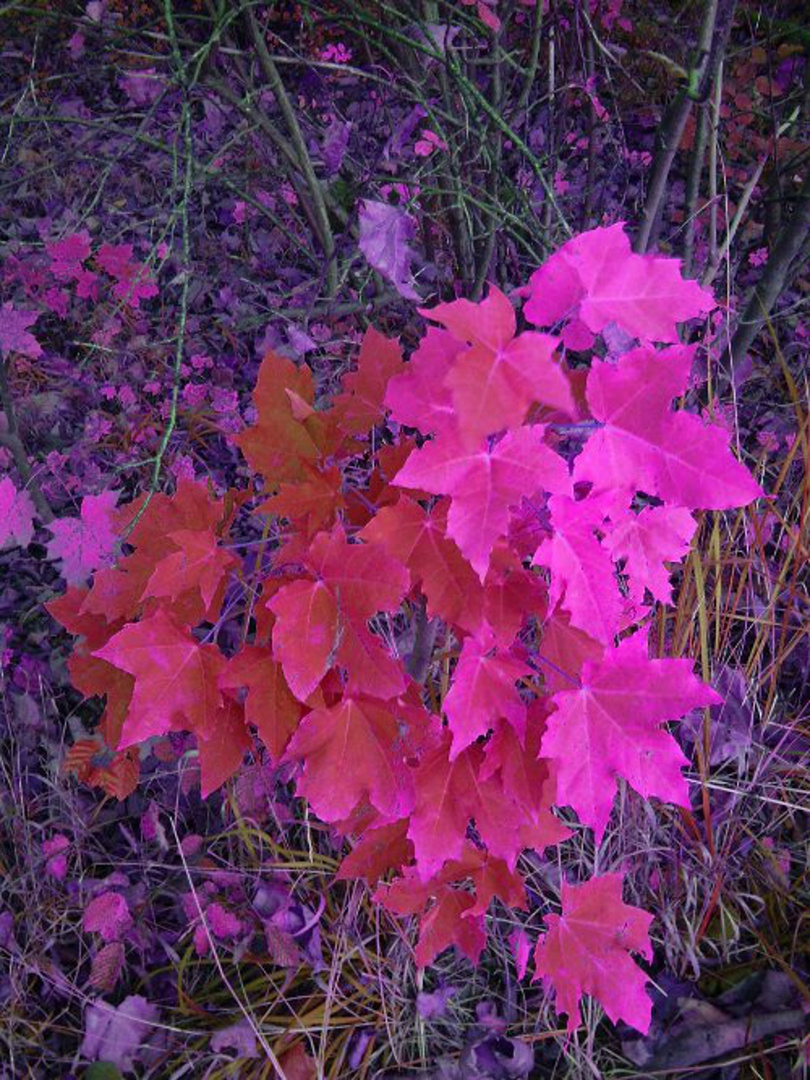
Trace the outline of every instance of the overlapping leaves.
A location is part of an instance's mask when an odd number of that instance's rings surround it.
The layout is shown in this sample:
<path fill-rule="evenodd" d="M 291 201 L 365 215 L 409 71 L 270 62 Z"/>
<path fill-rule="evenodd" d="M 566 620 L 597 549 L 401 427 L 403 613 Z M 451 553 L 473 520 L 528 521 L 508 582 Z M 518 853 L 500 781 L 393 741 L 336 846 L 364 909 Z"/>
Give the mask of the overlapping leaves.
<path fill-rule="evenodd" d="M 434 322 L 407 364 L 397 343 L 369 330 L 354 370 L 328 408 L 310 371 L 272 352 L 265 357 L 254 393 L 257 420 L 235 440 L 266 487 L 259 501 L 234 491 L 219 500 L 201 484 L 180 483 L 176 493 L 116 511 L 119 530 L 140 515 L 128 539 L 131 552 L 50 608 L 79 639 L 71 668 L 78 689 L 108 696 L 102 733 L 114 750 L 178 729 L 196 734 L 204 795 L 226 781 L 250 750 L 295 767 L 297 791 L 323 820 L 356 842 L 337 875 L 376 883 L 391 870 L 397 875 L 375 894 L 394 913 L 420 916 L 416 961 L 423 966 L 452 943 L 475 962 L 486 943 L 485 914 L 492 898 L 520 908 L 526 900 L 517 861 L 522 851 L 556 845 L 569 834 L 552 807 L 569 805 L 600 839 L 608 825 L 618 776 L 640 795 L 689 804 L 682 752 L 662 725 L 718 698 L 682 660 L 651 659 L 639 619 L 671 595 L 670 564 L 684 557 L 696 525 L 692 510 L 738 506 L 758 496 L 759 487 L 730 451 L 725 429 L 673 405 L 686 389 L 695 349 L 675 343 L 677 323 L 710 310 L 712 299 L 670 260 L 633 255 L 619 225 L 575 237 L 531 277 L 524 315 L 537 326 L 560 327 L 561 335 L 520 329 L 512 303 L 494 286 L 480 304 L 459 299 L 422 312 Z M 582 994 L 596 996 L 610 1015 L 645 1030 L 650 1020 L 644 973 L 629 954 L 650 955 L 647 914 L 623 904 L 621 874 L 607 874 L 578 886 L 563 884 L 561 916 L 551 915 L 535 953 L 536 969 L 575 1028 Z M 230 542 L 238 509 L 285 522 L 282 537 L 249 565 Z M 594 357 L 588 369 L 567 366 L 561 343 L 590 346 L 611 322 L 639 341 L 616 362 Z M 220 634 L 226 618 L 239 633 Z"/>

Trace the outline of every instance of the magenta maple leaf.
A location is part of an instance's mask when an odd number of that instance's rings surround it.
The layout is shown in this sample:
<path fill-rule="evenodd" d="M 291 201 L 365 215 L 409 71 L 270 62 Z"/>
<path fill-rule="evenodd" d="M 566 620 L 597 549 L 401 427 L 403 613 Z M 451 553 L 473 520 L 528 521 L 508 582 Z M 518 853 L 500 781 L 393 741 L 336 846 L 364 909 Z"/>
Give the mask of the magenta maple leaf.
<path fill-rule="evenodd" d="M 616 780 L 620 775 L 644 798 L 652 797 L 689 807 L 688 787 L 680 769 L 689 764 L 673 737 L 659 726 L 665 721 L 678 719 L 695 707 L 719 704 L 723 698 L 693 675 L 691 659 L 649 659 L 643 631 L 624 639 L 616 648 L 608 648 L 600 661 L 585 661 L 578 689 L 560 690 L 550 698 L 557 710 L 550 716 L 541 745 L 542 756 L 557 762 L 557 804 L 573 806 L 582 822 L 594 828 L 598 843 L 604 834 L 616 790 Z"/>
<path fill-rule="evenodd" d="M 27 329 L 39 319 L 40 312 L 14 309 L 11 302 L 5 302 L 0 310 L 0 354 L 8 355 L 14 352 L 22 354 L 34 359 L 42 355 L 42 347 L 35 337 Z"/>
<path fill-rule="evenodd" d="M 698 523 L 686 507 L 644 507 L 638 514 L 628 512 L 611 527 L 604 541 L 614 560 L 626 559 L 624 571 L 629 580 L 629 596 L 639 605 L 644 603 L 645 589 L 649 590 L 654 599 L 666 604 L 672 602 L 672 587 L 667 562 L 678 563 L 688 552 Z"/>
<path fill-rule="evenodd" d="M 359 217 L 359 248 L 371 266 L 391 282 L 399 294 L 407 299 L 418 301 L 422 299 L 414 288 L 411 266 L 413 252 L 409 245 L 413 237 L 414 227 L 407 215 L 401 208 L 388 203 L 364 199 L 361 203 Z"/>
<path fill-rule="evenodd" d="M 49 558 L 60 561 L 62 574 L 69 585 L 83 585 L 91 573 L 100 568 L 110 566 L 114 563 L 118 548 L 118 534 L 114 512 L 119 493 L 111 490 L 95 496 L 85 496 L 82 500 L 79 517 L 57 519 L 46 525 L 55 538 L 47 544 Z"/>
<path fill-rule="evenodd" d="M 12 479 L 6 475 L 0 482 L 0 550 L 12 543 L 26 548 L 33 538 L 33 524 L 35 509 L 32 499 L 25 490 L 18 491 Z"/>
<path fill-rule="evenodd" d="M 451 688 L 443 703 L 453 737 L 450 760 L 454 760 L 462 750 L 494 726 L 498 720 L 506 719 L 521 736 L 525 728 L 525 708 L 516 688 L 516 681 L 530 675 L 532 671 L 523 663 L 514 657 L 494 651 L 492 637 L 488 635 L 489 640 L 469 637 L 464 643 Z"/>
<path fill-rule="evenodd" d="M 404 372 L 393 377 L 388 384 L 385 401 L 395 422 L 419 429 L 423 434 L 435 434 L 455 426 L 455 418 L 451 392 L 443 383 L 459 353 L 463 352 L 464 346 L 452 333 L 430 326 Z"/>
<path fill-rule="evenodd" d="M 491 449 L 471 450 L 446 434 L 414 451 L 391 482 L 398 486 L 420 489 L 452 497 L 447 522 L 447 535 L 454 540 L 483 582 L 487 574 L 491 552 L 496 540 L 507 531 L 510 508 L 518 504 L 521 498 L 542 490 L 560 493 L 570 493 L 570 479 L 566 461 L 545 444 L 543 427 L 535 426 L 511 431 Z"/>
<path fill-rule="evenodd" d="M 616 490 L 641 491 L 685 507 L 721 510 L 748 504 L 763 493 L 746 468 L 730 453 L 728 433 L 718 425 L 706 424 L 700 417 L 683 411 L 671 411 L 671 399 L 686 390 L 695 346 L 675 346 L 659 352 L 644 346 L 623 355 L 616 364 L 595 360 L 588 375 L 587 398 L 593 417 L 604 425 L 591 436 L 574 463 L 574 482 L 591 481 L 595 492 Z"/>
<path fill-rule="evenodd" d="M 559 603 L 570 616 L 570 625 L 585 631 L 597 641 L 604 644 L 612 642 L 622 622 L 623 606 L 610 553 L 595 535 L 595 531 L 604 521 L 604 512 L 598 499 L 588 498 L 577 502 L 566 496 L 552 496 L 549 501 L 554 529 L 552 536 L 538 547 L 533 559 L 534 564 L 547 567 L 551 575 L 549 603 L 553 610 Z"/>
<path fill-rule="evenodd" d="M 525 317 L 537 326 L 549 326 L 564 317 L 577 318 L 592 332 L 597 333 L 614 322 L 631 335 L 643 341 L 677 343 L 677 324 L 710 311 L 717 306 L 713 296 L 695 281 L 682 279 L 678 260 L 650 255 L 634 255 L 623 222 L 608 227 L 593 229 L 570 240 L 530 277 L 528 288 L 529 298 L 524 308 Z"/>
<path fill-rule="evenodd" d="M 470 347 L 457 357 L 443 380 L 451 392 L 460 434 L 468 446 L 477 447 L 484 436 L 502 429 L 516 427 L 522 423 L 531 404 L 537 400 L 572 416 L 575 412 L 569 384 L 559 364 L 552 359 L 559 340 L 546 334 L 528 332 L 515 336 L 516 324 L 515 312 L 506 296 L 496 286 L 491 286 L 487 298 L 477 304 L 463 299 L 419 311 L 425 316 L 441 323 L 458 339 L 469 343 Z"/>
<path fill-rule="evenodd" d="M 534 953 L 535 973 L 532 981 L 542 980 L 545 987 L 555 992 L 557 1011 L 568 1015 L 568 1032 L 574 1032 L 581 1022 L 579 1004 L 583 994 L 588 994 L 597 1000 L 614 1023 L 621 1019 L 646 1035 L 651 1021 L 652 1003 L 645 990 L 647 975 L 629 956 L 632 950 L 650 961 L 653 957 L 648 932 L 653 916 L 641 909 L 622 903 L 623 877 L 619 872 L 592 878 L 580 885 L 572 885 L 563 880 L 561 889 L 562 915 L 545 915 L 547 933 L 539 939 Z"/>

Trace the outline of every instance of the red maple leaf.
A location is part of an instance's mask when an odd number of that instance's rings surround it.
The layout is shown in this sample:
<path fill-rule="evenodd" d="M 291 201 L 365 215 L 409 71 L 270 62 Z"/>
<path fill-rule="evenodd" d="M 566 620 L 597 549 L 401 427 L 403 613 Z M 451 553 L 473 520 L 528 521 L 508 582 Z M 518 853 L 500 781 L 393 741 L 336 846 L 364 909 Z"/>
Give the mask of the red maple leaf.
<path fill-rule="evenodd" d="M 586 661 L 582 671 L 580 688 L 559 690 L 551 699 L 557 710 L 550 716 L 541 754 L 557 763 L 558 804 L 573 806 L 582 822 L 594 827 L 598 843 L 604 834 L 616 789 L 616 778 L 621 775 L 638 793 L 689 807 L 688 789 L 680 769 L 688 763 L 674 739 L 659 726 L 665 721 L 678 719 L 691 709 L 722 702 L 721 696 L 694 676 L 690 659 L 649 659 L 643 632 L 624 639 L 617 648 L 608 648 L 600 661 Z"/>
<path fill-rule="evenodd" d="M 315 709 L 302 719 L 286 750 L 284 761 L 303 761 L 303 771 L 296 783 L 296 794 L 306 798 L 323 820 L 333 822 L 346 817 L 367 797 L 370 804 L 387 818 L 398 818 L 408 814 L 413 804 L 412 778 L 403 758 L 399 721 L 395 710 L 389 704 L 371 699 L 347 697 L 333 707 Z"/>
<path fill-rule="evenodd" d="M 301 478 L 304 462 L 317 462 L 323 448 L 324 423 L 312 409 L 314 394 L 311 373 L 307 367 L 298 367 L 290 360 L 270 350 L 263 359 L 252 397 L 257 411 L 257 423 L 232 437 L 252 468 L 263 475 L 270 486 L 274 487 L 286 480 L 295 480 Z"/>
<path fill-rule="evenodd" d="M 579 1004 L 583 994 L 589 994 L 599 1002 L 614 1023 L 621 1019 L 646 1034 L 651 1021 L 652 1003 L 645 991 L 647 978 L 644 972 L 629 956 L 632 950 L 651 961 L 652 952 L 648 931 L 653 915 L 622 902 L 622 874 L 612 873 L 593 878 L 580 885 L 562 884 L 562 915 L 545 915 L 548 932 L 539 939 L 534 953 L 535 973 L 533 981 L 542 980 L 545 987 L 555 993 L 557 1011 L 568 1015 L 568 1032 L 574 1032 L 581 1022 Z"/>
<path fill-rule="evenodd" d="M 205 735 L 198 731 L 197 745 L 201 779 L 201 794 L 204 799 L 217 789 L 237 771 L 243 762 L 245 753 L 251 749 L 253 744 L 245 724 L 244 712 L 241 706 L 231 700 L 225 699 L 223 705 L 216 710 L 213 720 Z"/>
<path fill-rule="evenodd" d="M 290 690 L 302 701 L 306 701 L 328 670 L 336 664 L 348 670 L 347 690 L 384 698 L 397 696 L 406 685 L 400 666 L 393 661 L 379 639 L 369 632 L 366 623 L 376 612 L 398 608 L 408 589 L 409 582 L 406 569 L 377 546 L 348 544 L 340 528 L 330 534 L 322 533 L 315 538 L 304 563 L 314 580 L 298 580 L 280 589 L 267 605 L 277 619 L 273 632 L 273 654 L 281 661 Z"/>
<path fill-rule="evenodd" d="M 280 664 L 274 660 L 269 649 L 249 644 L 228 660 L 226 665 L 218 680 L 219 689 L 246 689 L 246 698 L 244 704 L 245 720 L 255 727 L 272 760 L 279 761 L 302 715 L 302 707 L 289 690 Z"/>
<path fill-rule="evenodd" d="M 198 590 L 206 617 L 215 615 L 221 606 L 229 575 L 239 566 L 236 558 L 219 545 L 216 534 L 208 530 L 175 530 L 166 534 L 166 538 L 177 550 L 168 554 L 158 562 L 144 588 L 142 598 L 155 597 L 176 600 L 184 593 Z"/>
<path fill-rule="evenodd" d="M 389 381 L 400 374 L 404 367 L 402 352 L 398 342 L 386 337 L 371 327 L 364 334 L 357 361 L 357 370 L 344 377 L 342 392 L 334 399 L 332 408 L 334 419 L 341 431 L 348 435 L 363 435 L 381 421 L 384 414 L 384 401 Z"/>
<path fill-rule="evenodd" d="M 345 508 L 346 502 L 342 493 L 342 476 L 340 470 L 334 466 L 324 471 L 318 470 L 307 462 L 302 467 L 302 478 L 294 482 L 281 484 L 277 493 L 257 507 L 256 513 L 278 515 L 299 523 L 303 536 L 312 537 L 320 530 L 330 528 L 336 520 L 338 511 Z"/>
<path fill-rule="evenodd" d="M 337 881 L 362 878 L 370 885 L 374 885 L 387 870 L 401 867 L 413 857 L 413 844 L 407 839 L 408 819 L 403 818 L 396 821 L 367 828 L 362 834 L 350 853 L 343 858 L 335 877 Z"/>
<path fill-rule="evenodd" d="M 398 486 L 418 489 L 452 497 L 447 520 L 447 535 L 454 540 L 482 581 L 486 578 L 491 552 L 496 540 L 507 531 L 510 508 L 518 503 L 522 497 L 543 490 L 561 493 L 570 493 L 570 479 L 566 462 L 545 444 L 543 428 L 527 427 L 509 433 L 491 449 L 468 450 L 456 440 L 444 435 L 413 452 L 393 481 Z"/>
<path fill-rule="evenodd" d="M 519 837 L 520 816 L 500 780 L 490 777 L 482 780 L 479 774 L 483 759 L 483 752 L 480 746 L 470 746 L 451 761 L 449 756 L 450 736 L 446 731 L 438 744 L 426 753 L 413 772 L 417 800 L 411 818 L 408 836 L 413 842 L 419 877 L 426 881 L 435 875 L 447 860 L 458 859 L 462 852 L 468 823 L 473 819 L 479 832 L 492 853 L 513 867 L 520 849 Z"/>
<path fill-rule="evenodd" d="M 124 725 L 119 750 L 172 730 L 191 730 L 203 737 L 210 737 L 214 730 L 216 714 L 221 705 L 221 696 L 216 680 L 225 667 L 225 659 L 214 645 L 202 645 L 185 629 L 178 624 L 160 607 L 150 616 L 136 623 L 129 623 L 93 654 L 133 676 L 135 680 L 132 698 Z"/>
<path fill-rule="evenodd" d="M 454 673 L 453 684 L 443 703 L 453 738 L 449 759 L 454 760 L 460 752 L 495 725 L 500 720 L 506 720 L 522 736 L 525 730 L 525 708 L 516 688 L 517 681 L 530 675 L 531 669 L 515 657 L 496 651 L 491 634 L 484 638 L 468 637 L 464 643 L 459 661 Z"/>

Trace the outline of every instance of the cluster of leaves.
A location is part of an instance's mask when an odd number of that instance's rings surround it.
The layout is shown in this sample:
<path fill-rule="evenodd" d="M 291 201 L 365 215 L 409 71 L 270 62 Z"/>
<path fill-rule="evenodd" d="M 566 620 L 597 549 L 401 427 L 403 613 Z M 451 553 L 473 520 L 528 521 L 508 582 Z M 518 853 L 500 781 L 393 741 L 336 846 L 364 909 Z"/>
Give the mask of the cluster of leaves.
<path fill-rule="evenodd" d="M 689 384 L 695 347 L 678 343 L 677 324 L 713 309 L 712 296 L 681 277 L 675 260 L 633 254 L 621 225 L 586 232 L 566 244 L 530 277 L 522 316 L 536 329 L 518 331 L 515 309 L 494 285 L 481 303 L 458 300 L 421 311 L 432 323 L 407 363 L 397 342 L 369 329 L 352 372 L 326 409 L 315 398 L 311 371 L 272 351 L 265 356 L 254 393 L 257 423 L 235 437 L 248 463 L 265 483 L 260 497 L 182 479 L 173 495 L 146 495 L 112 512 L 129 552 L 48 607 L 78 641 L 70 661 L 71 678 L 82 694 L 107 696 L 100 734 L 119 759 L 135 765 L 130 749 L 172 730 L 195 734 L 204 797 L 235 773 L 258 740 L 271 761 L 298 764 L 296 792 L 340 834 L 357 839 L 337 875 L 377 884 L 376 898 L 394 913 L 420 916 L 416 960 L 422 967 L 453 943 L 475 962 L 486 944 L 485 915 L 493 897 L 519 909 L 527 906 L 518 857 L 525 848 L 546 849 L 571 834 L 551 807 L 569 807 L 602 839 L 620 778 L 643 797 L 689 805 L 682 752 L 661 724 L 721 698 L 693 675 L 690 661 L 650 658 L 645 626 L 654 603 L 670 600 L 669 565 L 683 558 L 696 525 L 691 511 L 743 506 L 762 492 L 731 452 L 724 427 L 671 405 Z M 563 888 L 561 916 L 551 916 L 535 950 L 535 977 L 553 989 L 573 1031 L 584 992 L 600 1001 L 610 1017 L 647 1030 L 652 1007 L 631 950 L 651 958 L 647 913 L 622 903 L 622 875 L 614 872 Z M 264 516 L 267 526 L 242 559 L 232 530 L 239 514 Z M 275 517 L 288 522 L 275 544 L 267 539 Z"/>

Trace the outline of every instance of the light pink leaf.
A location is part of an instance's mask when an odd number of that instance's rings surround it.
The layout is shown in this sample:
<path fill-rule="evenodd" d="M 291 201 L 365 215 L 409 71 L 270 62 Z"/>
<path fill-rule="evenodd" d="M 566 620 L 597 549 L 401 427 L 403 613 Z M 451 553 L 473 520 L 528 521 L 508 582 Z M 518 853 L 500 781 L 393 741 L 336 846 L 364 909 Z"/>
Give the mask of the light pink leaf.
<path fill-rule="evenodd" d="M 82 500 L 79 518 L 56 519 L 46 526 L 55 538 L 47 544 L 49 559 L 61 561 L 61 573 L 69 585 L 84 585 L 89 575 L 99 568 L 112 566 L 118 552 L 118 533 L 115 523 L 115 508 L 119 493 L 115 491 L 106 491 L 96 496 L 85 496 Z"/>
<path fill-rule="evenodd" d="M 36 511 L 33 502 L 26 491 L 18 491 L 12 479 L 6 475 L 0 482 L 0 550 L 15 543 L 26 548 L 33 538 L 33 522 Z"/>
<path fill-rule="evenodd" d="M 365 199 L 361 203 L 359 217 L 359 247 L 371 266 L 391 282 L 399 294 L 407 299 L 418 301 L 422 299 L 414 288 L 411 266 L 413 254 L 409 244 L 413 236 L 413 226 L 407 215 L 401 208 L 387 203 Z"/>
<path fill-rule="evenodd" d="M 613 322 L 641 341 L 677 343 L 677 323 L 702 315 L 717 306 L 713 296 L 695 281 L 682 279 L 678 260 L 633 253 L 622 222 L 608 227 L 594 229 L 571 239 L 531 276 L 529 283 L 530 298 L 524 309 L 525 318 L 536 325 L 548 326 L 565 316 L 578 319 L 596 334 Z"/>

